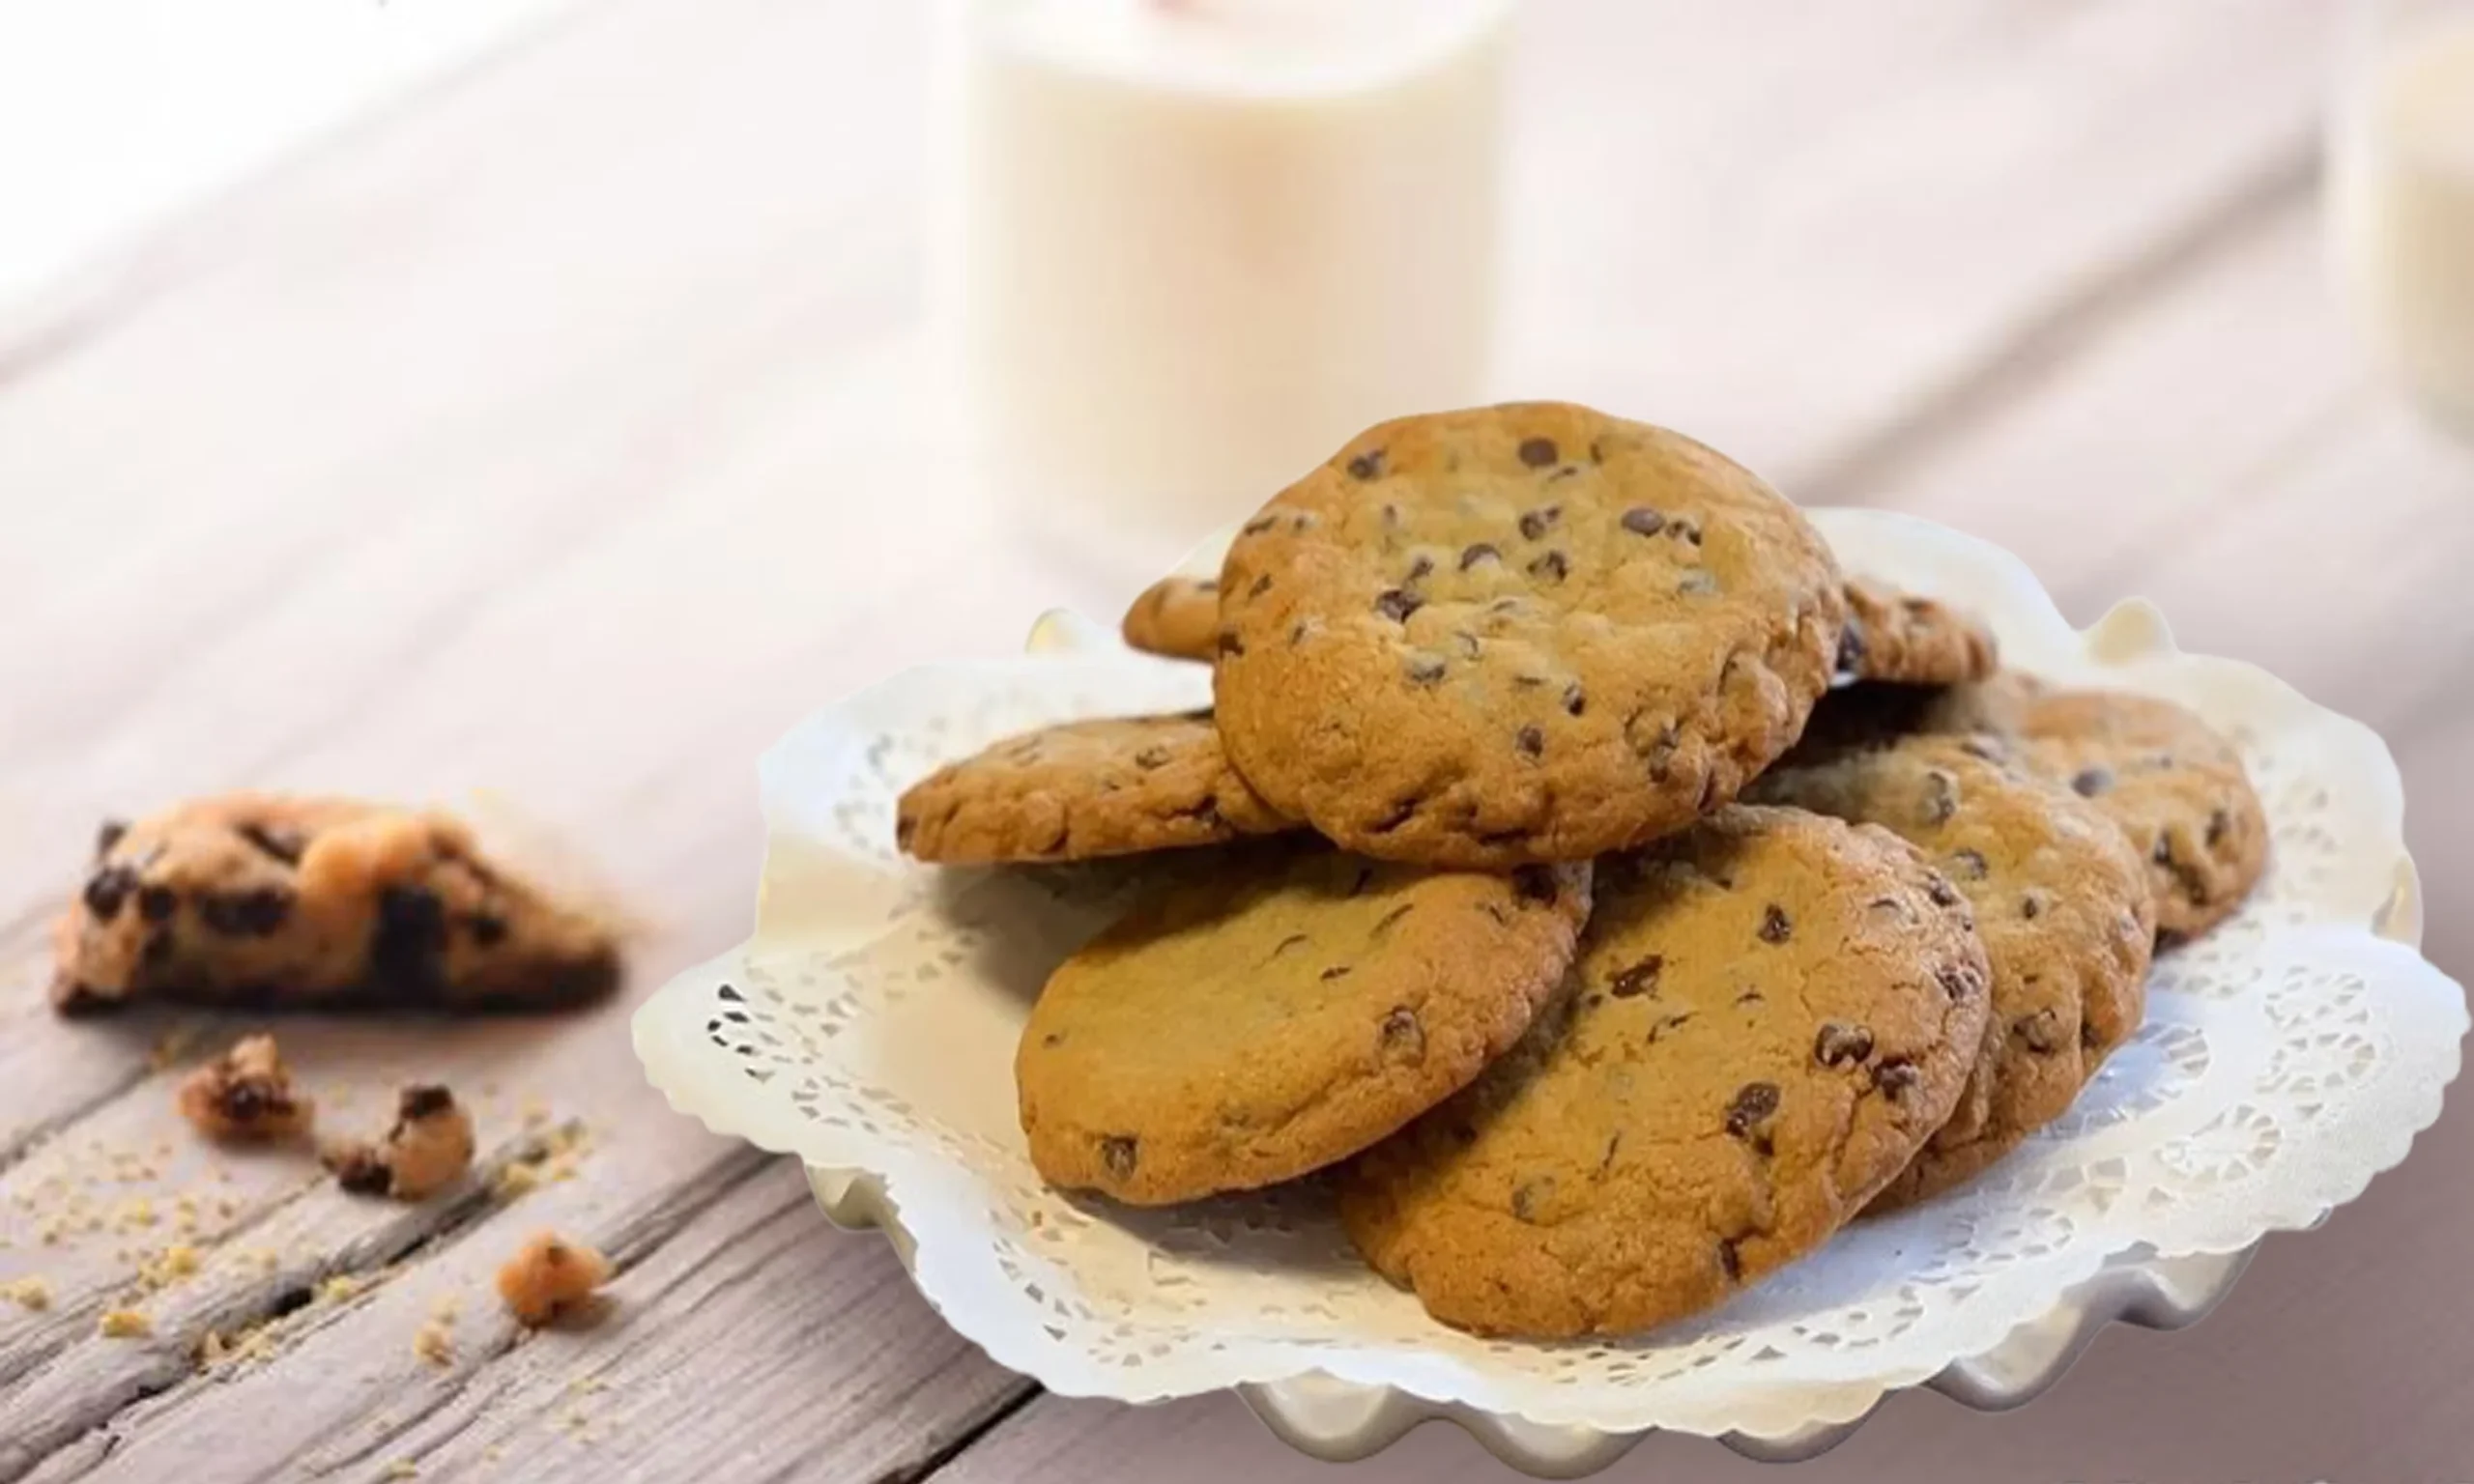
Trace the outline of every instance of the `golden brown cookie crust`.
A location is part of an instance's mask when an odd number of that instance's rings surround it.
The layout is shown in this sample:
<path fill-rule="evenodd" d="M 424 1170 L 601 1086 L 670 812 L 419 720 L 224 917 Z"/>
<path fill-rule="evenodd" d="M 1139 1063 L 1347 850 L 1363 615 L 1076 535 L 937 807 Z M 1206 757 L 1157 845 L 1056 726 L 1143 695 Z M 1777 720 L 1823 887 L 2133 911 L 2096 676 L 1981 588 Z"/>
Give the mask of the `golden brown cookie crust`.
<path fill-rule="evenodd" d="M 1165 657 L 1209 662 L 1213 657 L 1219 623 L 1219 586 L 1216 579 L 1171 576 L 1154 584 L 1136 599 L 1122 619 L 1121 632 L 1125 642 L 1133 648 Z"/>
<path fill-rule="evenodd" d="M 2186 936 L 2202 932 L 2235 911 L 2265 870 L 2269 830 L 2262 807 L 2234 747 L 2193 713 L 2170 701 L 2124 692 L 2072 691 L 2044 695 L 2028 707 L 2021 724 L 2028 760 L 2091 801 L 2119 826 L 2147 866 L 2160 931 Z"/>
<path fill-rule="evenodd" d="M 1987 964 L 1965 898 L 1913 848 L 1886 832 L 1787 810 L 1736 806 L 1637 856 L 1600 862 L 1596 907 L 1568 987 L 1522 1042 L 1463 1093 L 1355 1162 L 1341 1184 L 1340 1214 L 1354 1241 L 1380 1272 L 1411 1288 L 1438 1320 L 1483 1333 L 1542 1337 L 1631 1333 L 1709 1307 L 1823 1241 L 1899 1172 L 1955 1106 L 1985 1035 Z"/>
<path fill-rule="evenodd" d="M 446 815 L 339 799 L 236 793 L 193 801 L 132 824 L 106 824 L 78 899 L 55 926 L 54 1005 L 64 1013 L 92 1013 L 142 998 L 276 1009 L 406 1007 L 458 1010 L 536 1010 L 579 1003 L 608 993 L 620 974 L 618 939 L 608 924 L 560 901 L 481 854 L 468 829 Z"/>
<path fill-rule="evenodd" d="M 1873 1205 L 1885 1210 L 1929 1197 L 1969 1179 L 2065 1111 L 2111 1052 L 2135 1032 L 2143 1014 L 2145 978 L 2154 932 L 2152 897 L 2140 859 L 2113 822 L 2091 804 L 2014 760 L 2012 746 L 1996 738 L 1919 735 L 1815 767 L 1773 770 L 1750 790 L 1756 798 L 1890 829 L 1918 847 L 1971 900 L 1992 972 L 1991 1062 L 1971 1079 L 1985 1098 L 1982 1117 L 1952 1119 Z"/>
<path fill-rule="evenodd" d="M 1229 766 L 1208 713 L 1072 722 L 1009 738 L 937 771 L 905 791 L 897 805 L 896 834 L 899 847 L 918 859 L 946 864 L 1066 861 L 1223 842 L 1246 836 L 1283 833 L 1297 826 L 1274 813 Z"/>
<path fill-rule="evenodd" d="M 1222 636 L 1214 669 L 1220 724 L 1233 764 L 1273 807 L 1368 855 L 1470 868 L 1592 856 L 1675 831 L 1730 797 L 1790 744 L 1829 679 L 1845 603 L 1833 556 L 1801 513 L 1746 471 L 1683 436 L 1568 405 L 1539 403 L 1399 419 L 1366 432 L 1243 527 L 1222 570 Z"/>
<path fill-rule="evenodd" d="M 1855 577 L 1846 583 L 1848 619 L 1842 636 L 1839 671 L 1860 681 L 1943 686 L 1985 679 L 1999 669 L 1998 643 L 1984 622 L 1937 599 L 1907 593 L 1878 581 Z"/>
<path fill-rule="evenodd" d="M 1217 872 L 1165 886 L 1055 971 L 1028 1018 L 1016 1061 L 1021 1119 L 1034 1163 L 1050 1183 L 1148 1206 L 1286 1181 L 1366 1148 L 1461 1087 L 1518 1037 L 1567 970 L 1589 903 L 1588 866 L 1526 868 L 1510 875 L 1448 872 L 1368 861 L 1317 845 L 1278 843 L 1241 849 Z"/>

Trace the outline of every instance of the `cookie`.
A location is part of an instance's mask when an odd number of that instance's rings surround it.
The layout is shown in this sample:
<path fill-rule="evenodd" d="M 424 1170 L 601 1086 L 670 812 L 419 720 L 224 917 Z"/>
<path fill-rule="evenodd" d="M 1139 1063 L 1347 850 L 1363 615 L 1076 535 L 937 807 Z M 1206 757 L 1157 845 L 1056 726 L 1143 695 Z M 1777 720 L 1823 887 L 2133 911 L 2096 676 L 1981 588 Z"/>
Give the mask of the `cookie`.
<path fill-rule="evenodd" d="M 1165 657 L 1208 661 L 1213 657 L 1219 622 L 1219 587 L 1217 580 L 1171 576 L 1155 584 L 1136 598 L 1124 616 L 1121 626 L 1122 639 L 1133 648 Z"/>
<path fill-rule="evenodd" d="M 1021 1118 L 1034 1164 L 1050 1184 L 1149 1206 L 1269 1184 L 1307 1173 L 1374 1143 L 1461 1087 L 1516 1040 L 1563 978 L 1590 905 L 1588 866 L 1530 867 L 1509 875 L 1447 872 L 1364 860 L 1319 846 L 1280 842 L 1244 849 L 1210 877 L 1165 884 L 1054 972 L 1027 1019 L 1016 1063 Z"/>
<path fill-rule="evenodd" d="M 1680 435 L 1568 405 L 1540 402 L 1401 419 L 1366 432 L 1241 528 L 1222 573 L 1222 626 L 1214 664 L 1219 722 L 1232 763 L 1272 807 L 1367 855 L 1467 868 L 1588 857 L 1674 832 L 1729 798 L 1793 741 L 1830 675 L 1842 626 L 1842 584 L 1827 545 L 1796 508 L 1743 469 Z"/>
<path fill-rule="evenodd" d="M 2169 701 L 2122 692 L 2057 692 L 2040 697 L 2028 706 L 2019 728 L 2030 761 L 2090 801 L 2115 822 L 2146 863 L 2161 931 L 2185 936 L 2203 931 L 2235 911 L 2263 871 L 2269 846 L 2265 814 L 2236 750 L 2197 716 Z"/>
<path fill-rule="evenodd" d="M 949 864 L 1076 860 L 1227 842 L 1245 836 L 1280 833 L 1296 827 L 1267 807 L 1229 766 L 1208 713 L 1070 722 L 1006 739 L 965 759 L 947 765 L 906 790 L 897 804 L 896 832 L 899 847 L 920 860 Z"/>
<path fill-rule="evenodd" d="M 1954 1186 L 1983 1169 L 2066 1110 L 2105 1058 L 2139 1027 L 2154 929 L 2153 904 L 2142 862 L 2114 824 L 2091 804 L 2014 760 L 2011 746 L 1991 736 L 1916 736 L 1819 766 L 1774 770 L 1756 783 L 1749 796 L 1889 829 L 1919 847 L 1971 901 L 1991 970 L 1992 1056 L 1971 1082 L 1984 1108 L 1979 1116 L 1955 1115 L 1874 1204 L 1879 1210 L 1911 1203 Z"/>
<path fill-rule="evenodd" d="M 610 992 L 621 971 L 616 935 L 608 925 L 547 895 L 483 856 L 466 827 L 447 816 L 347 800 L 240 793 L 194 801 L 135 823 L 103 826 L 79 898 L 55 926 L 54 1005 L 67 1013 L 98 1012 L 139 998 L 279 1009 L 422 1008 L 455 1010 L 532 1010 L 576 1004 Z"/>
<path fill-rule="evenodd" d="M 1599 862 L 1595 909 L 1568 987 L 1522 1042 L 1461 1094 L 1355 1162 L 1340 1182 L 1340 1215 L 1354 1242 L 1379 1271 L 1413 1290 L 1436 1319 L 1482 1333 L 1545 1338 L 1634 1332 L 1712 1306 L 1823 1241 L 1899 1174 L 1957 1104 L 1987 1031 L 1988 969 L 1965 897 L 1911 846 L 1887 833 L 1797 811 L 1738 805 L 1637 855 Z"/>
<path fill-rule="evenodd" d="M 1838 660 L 1841 675 L 1858 680 L 1914 685 L 1944 686 L 1984 679 L 1998 670 L 1998 644 L 1990 629 L 1977 619 L 1936 599 L 1906 593 L 1877 581 L 1856 577 L 1846 583 L 1847 620 Z"/>

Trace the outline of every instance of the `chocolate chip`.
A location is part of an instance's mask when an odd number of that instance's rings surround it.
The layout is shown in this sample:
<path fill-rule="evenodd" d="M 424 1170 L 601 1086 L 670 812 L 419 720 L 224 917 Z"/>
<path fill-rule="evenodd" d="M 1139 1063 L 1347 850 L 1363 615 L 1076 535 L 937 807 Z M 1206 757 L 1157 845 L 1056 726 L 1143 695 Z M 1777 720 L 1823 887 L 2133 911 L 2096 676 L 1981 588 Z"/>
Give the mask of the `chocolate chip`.
<path fill-rule="evenodd" d="M 1634 507 L 1625 511 L 1620 519 L 1624 529 L 1645 536 L 1654 535 L 1667 525 L 1664 516 L 1657 511 L 1648 507 Z"/>
<path fill-rule="evenodd" d="M 1316 517 L 1310 513 L 1298 513 L 1291 518 L 1291 528 L 1293 532 L 1302 533 L 1310 528 L 1316 524 Z"/>
<path fill-rule="evenodd" d="M 279 831 L 252 822 L 240 825 L 236 831 L 244 840 L 266 855 L 286 865 L 298 865 L 305 843 L 296 832 Z"/>
<path fill-rule="evenodd" d="M 391 1174 L 379 1150 L 370 1146 L 360 1146 L 344 1152 L 333 1166 L 338 1185 L 349 1193 L 377 1196 L 386 1196 L 391 1185 Z"/>
<path fill-rule="evenodd" d="M 1231 630 L 1223 630 L 1217 636 L 1217 650 L 1220 655 L 1234 657 L 1243 656 L 1246 651 L 1243 642 L 1239 635 Z"/>
<path fill-rule="evenodd" d="M 2212 812 L 2205 829 L 2204 843 L 2211 848 L 2219 845 L 2229 831 L 2231 822 L 2229 811 L 2223 808 L 2218 808 Z"/>
<path fill-rule="evenodd" d="M 1273 575 L 1266 573 L 1261 575 L 1249 586 L 1248 593 L 1249 598 L 1257 598 L 1270 589 L 1274 582 Z"/>
<path fill-rule="evenodd" d="M 1774 945 L 1787 943 L 1792 935 L 1792 924 L 1788 913 L 1778 904 L 1769 904 L 1765 909 L 1762 923 L 1758 934 L 1762 941 Z"/>
<path fill-rule="evenodd" d="M 107 819 L 101 824 L 98 830 L 94 854 L 99 858 L 107 855 L 127 834 L 129 827 L 125 821 Z"/>
<path fill-rule="evenodd" d="M 377 983 L 398 992 L 419 994 L 431 993 L 439 986 L 442 956 L 446 945 L 446 922 L 443 905 L 435 894 L 420 887 L 389 886 L 380 894 L 377 920 L 368 948 L 370 974 Z"/>
<path fill-rule="evenodd" d="M 1309 632 L 1309 621 L 1300 620 L 1291 627 L 1287 641 L 1290 647 L 1295 647 L 1300 644 Z"/>
<path fill-rule="evenodd" d="M 416 1121 L 437 1115 L 452 1107 L 454 1100 L 450 1091 L 442 1085 L 418 1085 L 403 1089 L 399 1096 L 398 1118 L 405 1121 Z"/>
<path fill-rule="evenodd" d="M 1912 1060 L 1902 1057 L 1893 1057 L 1884 1061 L 1873 1069 L 1873 1085 L 1894 1100 L 1918 1082 L 1920 1074 Z"/>
<path fill-rule="evenodd" d="M 1775 1113 L 1780 1103 L 1780 1090 L 1774 1083 L 1755 1082 L 1740 1087 L 1725 1113 L 1724 1125 L 1727 1134 L 1740 1139 L 1745 1138 Z"/>
<path fill-rule="evenodd" d="M 1407 583 L 1414 583 L 1430 574 L 1433 569 L 1433 561 L 1428 556 L 1422 554 L 1414 557 L 1404 580 Z"/>
<path fill-rule="evenodd" d="M 1835 1068 L 1860 1063 L 1870 1055 L 1874 1044 L 1872 1033 L 1863 1026 L 1838 1021 L 1825 1021 L 1816 1035 L 1813 1054 L 1816 1062 L 1825 1067 Z"/>
<path fill-rule="evenodd" d="M 1740 1282 L 1741 1278 L 1741 1267 L 1736 1240 L 1722 1239 L 1716 1243 L 1716 1252 L 1720 1268 L 1730 1282 Z"/>
<path fill-rule="evenodd" d="M 1962 878 L 1979 881 L 1985 879 L 1989 871 L 1989 863 L 1981 853 L 1971 848 L 1964 848 L 1955 852 L 1948 858 Z"/>
<path fill-rule="evenodd" d="M 1497 548 L 1488 543 L 1476 543 L 1465 548 L 1459 556 L 1457 563 L 1458 570 L 1465 572 L 1481 561 L 1500 561 L 1500 554 Z"/>
<path fill-rule="evenodd" d="M 1586 702 L 1586 698 L 1582 685 L 1578 682 L 1573 682 L 1566 688 L 1563 697 L 1563 705 L 1568 714 L 1577 717 L 1584 713 Z"/>
<path fill-rule="evenodd" d="M 1324 982 L 1334 981 L 1346 976 L 1352 972 L 1351 966 L 1345 965 L 1337 965 L 1323 969 L 1319 977 Z"/>
<path fill-rule="evenodd" d="M 1935 904 L 1945 908 L 1957 906 L 1961 900 L 1960 895 L 1952 886 L 1946 878 L 1936 872 L 1929 877 L 1927 889 L 1929 899 Z"/>
<path fill-rule="evenodd" d="M 1551 550 L 1528 563 L 1526 570 L 1531 576 L 1559 583 L 1565 580 L 1568 573 L 1568 562 L 1561 551 Z"/>
<path fill-rule="evenodd" d="M 1548 867 L 1537 865 L 1520 867 L 1513 873 L 1513 883 L 1518 894 L 1523 899 L 1544 905 L 1552 905 L 1557 899 L 1559 891 L 1555 872 Z"/>
<path fill-rule="evenodd" d="M 86 909 L 98 922 L 108 923 L 116 917 L 127 898 L 138 888 L 137 873 L 128 866 L 110 866 L 95 872 L 84 887 L 83 899 Z"/>
<path fill-rule="evenodd" d="M 1939 770 L 1932 770 L 1927 773 L 1924 796 L 1924 814 L 1926 824 L 1938 825 L 1946 821 L 1956 813 L 1959 800 L 1956 781 L 1951 774 Z"/>
<path fill-rule="evenodd" d="M 1447 662 L 1441 656 L 1420 653 L 1411 656 L 1404 665 L 1406 676 L 1413 684 L 1426 685 L 1436 683 L 1443 679 L 1447 671 Z"/>
<path fill-rule="evenodd" d="M 1378 448 L 1355 456 L 1348 461 L 1346 471 L 1350 476 L 1361 481 L 1369 481 L 1379 476 L 1383 470 L 1385 455 L 1384 449 Z"/>
<path fill-rule="evenodd" d="M 1835 673 L 1842 677 L 1853 677 L 1858 673 L 1866 653 L 1866 645 L 1861 626 L 1851 620 L 1842 627 L 1836 653 Z"/>
<path fill-rule="evenodd" d="M 1632 965 L 1617 972 L 1610 983 L 1609 989 L 1615 998 L 1631 998 L 1646 994 L 1654 994 L 1663 965 L 1662 956 L 1651 955 Z"/>
<path fill-rule="evenodd" d="M 1539 1210 L 1553 1197 L 1556 1182 L 1552 1176 L 1525 1183 L 1516 1188 L 1511 1195 L 1511 1213 L 1518 1219 L 1525 1222 L 1534 1221 Z"/>
<path fill-rule="evenodd" d="M 1133 1136 L 1116 1135 L 1102 1137 L 1100 1147 L 1102 1163 L 1111 1176 L 1120 1179 L 1129 1178 L 1135 1171 L 1138 1161 L 1138 1140 Z"/>
<path fill-rule="evenodd" d="M 1311 940 L 1307 934 L 1299 933 L 1286 936 L 1272 951 L 1272 957 L 1277 957 L 1290 949 L 1307 944 Z"/>
<path fill-rule="evenodd" d="M 2021 903 L 2021 914 L 2025 919 L 2033 920 L 2042 915 L 2043 903 L 2040 894 L 2031 891 L 2023 896 Z"/>
<path fill-rule="evenodd" d="M 236 894 L 206 894 L 197 900 L 200 919 L 209 929 L 227 936 L 264 937 L 277 931 L 289 915 L 292 904 L 291 893 L 277 888 L 263 888 Z"/>
<path fill-rule="evenodd" d="M 2060 1029 L 2060 1017 L 2055 1010 L 2047 1008 L 2014 1021 L 2012 1031 L 2030 1050 L 2038 1054 L 2049 1055 L 2061 1049 L 2067 1041 Z"/>
<path fill-rule="evenodd" d="M 1403 622 L 1424 604 L 1424 598 L 1400 588 L 1389 588 L 1378 595 L 1374 607 L 1377 613 L 1396 622 Z"/>
<path fill-rule="evenodd" d="M 141 967 L 158 969 L 168 964 L 174 956 L 175 941 L 169 929 L 159 929 L 148 935 L 141 949 Z"/>
<path fill-rule="evenodd" d="M 1560 506 L 1548 505 L 1523 513 L 1518 520 L 1518 529 L 1525 538 L 1532 540 L 1539 539 L 1560 518 Z"/>
<path fill-rule="evenodd" d="M 898 847 L 907 849 L 916 834 L 918 820 L 914 814 L 906 812 L 898 813 L 896 824 L 896 838 Z"/>
<path fill-rule="evenodd" d="M 1541 729 L 1535 725 L 1522 727 L 1516 734 L 1516 746 L 1524 756 L 1534 758 L 1542 756 L 1544 738 Z"/>
<path fill-rule="evenodd" d="M 2076 774 L 2071 781 L 2071 787 L 2083 797 L 2095 797 L 2109 790 L 2114 784 L 2114 776 L 2110 769 L 2099 767 L 2088 767 Z"/>
<path fill-rule="evenodd" d="M 1371 935 L 1379 937 L 1386 933 L 1390 928 L 1413 910 L 1415 903 L 1404 903 L 1389 912 L 1376 922 L 1370 931 Z"/>
<path fill-rule="evenodd" d="M 1559 463 L 1559 451 L 1554 441 L 1541 437 L 1534 437 L 1523 441 L 1518 447 L 1518 457 L 1523 464 L 1531 468 L 1543 468 Z"/>
<path fill-rule="evenodd" d="M 1138 751 L 1132 759 L 1137 768 L 1146 771 L 1155 770 L 1167 764 L 1171 756 L 1169 749 L 1165 745 L 1155 744 Z"/>
<path fill-rule="evenodd" d="M 1067 1038 L 1068 1033 L 1060 1031 L 1046 1033 L 1042 1039 L 1042 1047 L 1048 1049 L 1053 1049 L 1063 1044 Z"/>
<path fill-rule="evenodd" d="M 1412 1061 L 1422 1060 L 1425 1045 L 1425 1040 L 1422 1025 L 1416 1013 L 1405 1007 L 1395 1007 L 1385 1017 L 1380 1026 L 1380 1044 L 1386 1055 Z"/>
<path fill-rule="evenodd" d="M 1278 523 L 1277 515 L 1265 514 L 1249 522 L 1241 528 L 1244 534 L 1254 534 L 1261 533 L 1269 529 Z"/>
<path fill-rule="evenodd" d="M 1972 967 L 1952 965 L 1943 967 L 1937 972 L 1937 981 L 1943 989 L 1947 998 L 1954 1002 L 1969 998 L 1978 988 L 1978 979 Z"/>
<path fill-rule="evenodd" d="M 1689 520 L 1678 519 L 1669 521 L 1668 533 L 1672 536 L 1682 539 L 1697 549 L 1703 544 L 1703 532 L 1698 524 Z"/>
<path fill-rule="evenodd" d="M 2172 846 L 2170 838 L 2161 833 L 2157 838 L 2151 850 L 2151 859 L 2156 864 L 2170 866 L 2173 864 Z"/>
<path fill-rule="evenodd" d="M 161 923 L 172 917 L 178 908 L 178 898 L 171 888 L 159 885 L 147 885 L 138 894 L 138 911 L 144 920 L 151 923 Z"/>

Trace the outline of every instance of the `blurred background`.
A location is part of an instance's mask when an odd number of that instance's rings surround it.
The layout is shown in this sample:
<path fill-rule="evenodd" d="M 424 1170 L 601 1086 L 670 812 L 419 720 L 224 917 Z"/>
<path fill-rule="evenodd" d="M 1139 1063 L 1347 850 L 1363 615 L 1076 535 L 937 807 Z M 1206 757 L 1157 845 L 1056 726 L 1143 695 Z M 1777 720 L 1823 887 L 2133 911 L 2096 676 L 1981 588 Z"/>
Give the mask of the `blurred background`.
<path fill-rule="evenodd" d="M 910 663 L 1012 650 L 1048 607 L 1111 619 L 1150 575 L 1373 417 L 1461 400 L 1563 396 L 1681 428 L 1748 463 L 1799 500 L 1908 509 L 2010 546 L 2083 624 L 2131 593 L 2158 601 L 2186 647 L 2250 659 L 2382 731 L 2399 756 L 2441 967 L 2474 972 L 2474 5 L 2460 0 L 1875 0 L 1861 7 L 1638 0 L 0 0 L 0 923 L 28 956 L 97 816 L 242 784 L 511 800 L 647 905 L 662 928 L 645 982 L 741 936 L 758 842 L 752 760 L 806 709 Z M 1812 1476 L 1901 1467 L 1919 1477 L 2133 1475 L 2428 1477 L 2474 1454 L 2457 1257 L 2474 1231 L 2474 1115 L 2460 1097 L 2413 1160 L 2315 1237 L 2274 1241 L 2223 1313 L 2188 1336 L 2112 1335 L 2053 1397 L 1998 1422 L 1906 1398 Z M 1013 1407 L 950 1468 L 952 1477 L 1130 1477 L 1223 1455 L 1227 1478 L 1311 1474 L 1221 1402 L 1136 1413 L 1004 1391 Z M 1381 1470 L 1486 1476 L 1466 1441 L 1424 1437 Z M 845 1241 L 824 1260 L 899 1289 L 875 1248 Z M 987 1402 L 910 1440 L 942 1451 Z"/>

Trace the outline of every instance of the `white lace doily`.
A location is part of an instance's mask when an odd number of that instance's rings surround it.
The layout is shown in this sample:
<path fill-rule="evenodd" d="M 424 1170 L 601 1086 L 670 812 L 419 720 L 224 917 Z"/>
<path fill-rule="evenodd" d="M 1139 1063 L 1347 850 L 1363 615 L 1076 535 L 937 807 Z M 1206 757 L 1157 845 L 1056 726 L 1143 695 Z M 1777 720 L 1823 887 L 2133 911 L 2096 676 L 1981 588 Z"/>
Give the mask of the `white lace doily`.
<path fill-rule="evenodd" d="M 1113 647 L 915 670 L 820 712 L 775 748 L 761 770 L 771 834 L 755 939 L 668 985 L 639 1013 L 635 1040 L 653 1081 L 680 1110 L 764 1148 L 880 1180 L 910 1241 L 917 1284 L 952 1324 L 998 1360 L 1063 1393 L 1147 1401 L 1318 1371 L 1482 1410 L 1603 1429 L 1772 1433 L 1857 1415 L 1881 1395 L 1991 1348 L 2116 1254 L 2143 1246 L 2162 1256 L 2237 1251 L 2273 1230 L 2307 1227 L 2403 1157 L 2456 1073 L 2467 1016 L 2461 990 L 2419 956 L 2399 778 L 2381 741 L 2251 666 L 2179 653 L 2153 609 L 2127 603 L 2085 634 L 2070 629 L 2021 562 L 1997 548 L 1920 522 L 1867 511 L 1820 511 L 1845 565 L 1983 612 L 2013 665 L 2062 682 L 2152 691 L 2191 705 L 2238 741 L 2273 822 L 2269 876 L 2237 920 L 2158 962 L 2145 1025 L 2062 1120 L 1971 1187 L 1899 1215 L 1864 1221 L 1713 1314 L 1618 1345 L 1484 1342 L 1443 1327 L 1360 1265 L 1313 1184 L 1176 1210 L 1137 1213 L 1053 1194 L 1033 1174 L 1017 1126 L 1011 1065 L 1024 1011 L 1054 963 L 1106 918 L 1134 867 L 942 872 L 906 863 L 891 847 L 895 795 L 933 765 L 1021 728 L 1067 717 L 1193 707 L 1209 699 L 1203 670 Z"/>

